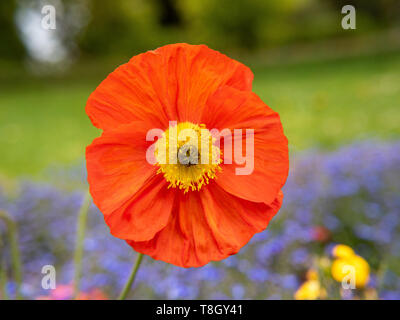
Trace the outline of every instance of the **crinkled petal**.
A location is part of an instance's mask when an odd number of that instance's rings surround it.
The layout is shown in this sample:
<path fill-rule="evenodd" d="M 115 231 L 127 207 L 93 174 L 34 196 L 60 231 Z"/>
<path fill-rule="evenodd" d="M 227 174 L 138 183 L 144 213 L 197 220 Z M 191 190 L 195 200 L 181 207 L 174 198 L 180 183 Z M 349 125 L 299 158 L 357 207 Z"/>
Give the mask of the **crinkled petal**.
<path fill-rule="evenodd" d="M 154 128 L 164 129 L 168 127 L 168 121 L 194 121 L 210 95 L 214 93 L 220 86 L 227 85 L 242 90 L 251 90 L 253 75 L 249 68 L 238 62 L 226 56 L 203 45 L 172 44 L 135 56 L 127 63 L 119 67 L 104 80 L 89 97 L 86 107 L 86 111 L 95 126 L 105 130 L 111 129 L 121 124 L 125 124 L 134 121 L 145 121 L 151 123 Z"/>
<path fill-rule="evenodd" d="M 142 123 L 137 122 L 127 125 L 122 125 L 115 129 L 103 133 L 101 137 L 95 139 L 86 149 L 86 156 L 88 179 L 91 194 L 94 202 L 105 216 L 109 215 L 120 208 L 138 192 L 143 186 L 147 182 L 156 174 L 156 167 L 150 164 L 146 159 L 146 151 L 151 145 L 153 141 L 146 141 L 146 135 L 148 128 Z"/>
<path fill-rule="evenodd" d="M 182 267 L 198 267 L 204 265 L 213 260 L 220 260 L 238 252 L 249 240 L 255 233 L 264 230 L 271 219 L 281 206 L 283 194 L 279 193 L 277 199 L 269 205 L 262 203 L 256 203 L 241 199 L 231 195 L 215 184 L 211 184 L 202 192 L 190 192 L 184 195 L 180 194 L 175 203 L 169 222 L 166 227 L 156 234 L 154 238 L 148 241 L 139 242 L 135 241 L 126 241 L 137 251 L 155 258 Z"/>
<path fill-rule="evenodd" d="M 224 161 L 221 166 L 222 171 L 218 173 L 216 181 L 219 185 L 232 194 L 241 198 L 256 202 L 272 203 L 287 179 L 289 167 L 287 138 L 285 137 L 279 115 L 271 109 L 255 94 L 251 92 L 240 91 L 226 86 L 217 91 L 207 102 L 207 112 L 202 114 L 202 120 L 208 128 L 217 129 L 221 136 L 220 144 Z M 246 128 L 255 130 L 248 133 L 247 137 L 254 139 L 254 149 L 246 148 Z M 238 155 L 245 155 L 247 159 L 244 164 L 238 164 Z M 242 142 L 242 152 L 235 147 L 235 139 Z M 240 129 L 238 136 L 234 135 L 234 129 Z M 232 148 L 225 148 L 225 143 L 232 144 Z M 224 134 L 224 129 L 229 129 L 228 134 Z M 247 166 L 247 170 L 243 169 Z"/>
<path fill-rule="evenodd" d="M 156 175 L 138 191 L 134 197 L 118 209 L 104 218 L 110 229 L 111 233 L 115 236 L 122 239 L 128 239 L 138 241 L 144 241 L 152 239 L 156 233 L 166 226 L 169 220 L 175 196 L 175 190 L 167 188 L 168 184 L 165 180 L 162 175 Z"/>

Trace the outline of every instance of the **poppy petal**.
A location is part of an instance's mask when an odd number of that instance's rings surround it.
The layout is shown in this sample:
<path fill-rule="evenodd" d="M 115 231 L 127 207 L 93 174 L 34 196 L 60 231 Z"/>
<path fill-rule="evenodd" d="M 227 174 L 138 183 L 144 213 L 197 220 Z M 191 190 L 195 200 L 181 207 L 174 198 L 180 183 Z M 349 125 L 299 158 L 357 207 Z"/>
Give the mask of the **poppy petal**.
<path fill-rule="evenodd" d="M 173 98 L 175 98 L 178 117 L 178 121 L 190 121 L 196 123 L 199 115 L 209 96 L 215 92 L 218 88 L 225 85 L 240 90 L 251 91 L 253 78 L 253 74 L 249 68 L 219 52 L 211 49 L 204 45 L 195 45 L 180 44 L 164 46 L 156 50 L 162 55 L 171 57 L 169 65 L 170 69 L 168 73 L 170 84 L 169 88 L 174 92 Z"/>
<path fill-rule="evenodd" d="M 104 218 L 110 229 L 111 234 L 118 238 L 139 241 L 144 241 L 152 239 L 156 233 L 167 225 L 174 201 L 175 193 L 173 189 L 167 189 L 168 184 L 165 180 L 162 175 L 156 175 L 142 187 L 131 200 L 109 215 Z"/>
<path fill-rule="evenodd" d="M 242 90 L 251 90 L 253 75 L 250 69 L 242 64 L 226 56 L 203 45 L 172 44 L 135 56 L 126 64 L 120 66 L 105 79 L 90 96 L 87 102 L 86 111 L 95 126 L 104 130 L 111 129 L 121 124 L 137 121 L 150 121 L 154 127 L 165 129 L 168 125 L 168 120 L 185 121 L 194 121 L 200 108 L 204 107 L 207 98 L 221 86 L 226 85 Z"/>
<path fill-rule="evenodd" d="M 222 171 L 218 173 L 216 181 L 219 185 L 232 194 L 247 200 L 269 204 L 273 201 L 286 180 L 289 167 L 287 138 L 285 137 L 279 115 L 271 109 L 254 93 L 241 91 L 225 86 L 217 91 L 207 102 L 207 112 L 202 115 L 202 120 L 208 128 L 217 128 L 221 134 L 220 144 L 224 161 L 221 166 Z M 239 175 L 237 170 L 243 170 L 246 164 L 237 164 L 237 156 L 235 152 L 233 137 L 234 129 L 242 129 L 237 137 L 242 139 L 242 150 L 239 154 L 245 154 L 250 163 L 254 159 L 253 167 Z M 248 138 L 254 138 L 254 151 L 246 148 L 246 129 L 254 129 L 253 133 L 248 133 Z M 225 148 L 226 141 L 231 144 L 233 148 Z M 227 134 L 223 134 L 223 129 L 229 129 Z"/>
<path fill-rule="evenodd" d="M 251 239 L 253 235 L 266 229 L 270 221 L 279 210 L 283 200 L 283 194 L 280 190 L 276 199 L 269 205 L 262 203 L 251 202 L 234 196 L 227 192 L 217 184 L 212 184 L 204 193 L 202 197 L 202 201 L 207 222 L 212 231 L 213 235 L 221 250 L 232 254 L 236 253 Z"/>
<path fill-rule="evenodd" d="M 156 174 L 157 168 L 146 161 L 146 151 L 151 145 L 152 141 L 146 141 L 147 127 L 141 123 L 136 122 L 127 125 L 123 125 L 115 129 L 103 133 L 101 137 L 97 138 L 87 147 L 86 152 L 88 179 L 91 194 L 94 202 L 105 216 L 109 215 L 119 208 L 139 191 L 146 182 Z"/>
<path fill-rule="evenodd" d="M 264 230 L 271 219 L 281 206 L 283 194 L 279 193 L 278 198 L 269 206 L 263 203 L 254 203 L 233 196 L 214 184 L 202 193 L 192 192 L 185 195 L 181 194 L 173 209 L 168 225 L 154 236 L 153 240 L 138 242 L 129 240 L 126 242 L 137 251 L 150 256 L 157 260 L 161 260 L 182 267 L 198 267 L 204 265 L 213 260 L 220 260 L 238 252 L 250 239 L 255 233 Z"/>
<path fill-rule="evenodd" d="M 122 124 L 126 124 L 135 121 L 147 121 L 152 123 L 153 127 L 164 128 L 168 123 L 168 118 L 166 113 L 167 107 L 163 105 L 149 77 L 148 70 L 151 66 L 146 66 L 148 59 L 152 61 L 153 67 L 157 67 L 154 62 L 161 62 L 151 58 L 155 53 L 149 52 L 134 57 L 127 63 L 120 66 L 107 76 L 89 97 L 86 106 L 86 111 L 94 126 L 104 130 L 112 129 Z"/>

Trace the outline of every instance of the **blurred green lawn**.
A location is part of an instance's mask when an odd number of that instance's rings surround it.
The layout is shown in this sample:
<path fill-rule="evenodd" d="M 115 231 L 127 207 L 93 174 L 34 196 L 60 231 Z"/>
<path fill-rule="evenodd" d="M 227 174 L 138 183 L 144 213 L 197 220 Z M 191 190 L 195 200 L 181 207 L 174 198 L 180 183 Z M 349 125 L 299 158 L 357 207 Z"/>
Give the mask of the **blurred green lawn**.
<path fill-rule="evenodd" d="M 394 138 L 400 136 L 400 53 L 388 53 L 378 55 L 280 65 L 270 65 L 248 62 L 255 74 L 254 90 L 267 104 L 280 113 L 292 151 L 313 147 L 332 148 L 352 140 L 369 137 Z M 8 82 L 5 77 L 0 83 L 0 175 L 11 177 L 23 175 L 39 176 L 42 169 L 52 165 L 65 164 L 83 159 L 85 148 L 100 132 L 91 125 L 84 111 L 86 100 L 89 95 L 112 68 L 104 67 L 100 70 L 96 69 L 91 76 L 76 75 L 51 79 L 25 79 L 18 75 Z"/>

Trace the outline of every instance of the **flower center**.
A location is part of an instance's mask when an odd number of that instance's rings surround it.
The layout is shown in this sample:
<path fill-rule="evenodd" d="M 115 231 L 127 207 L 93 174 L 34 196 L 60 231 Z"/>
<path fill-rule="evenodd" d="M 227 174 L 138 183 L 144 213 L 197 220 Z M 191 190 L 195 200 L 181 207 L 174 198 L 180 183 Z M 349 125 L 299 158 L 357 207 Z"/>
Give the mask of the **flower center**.
<path fill-rule="evenodd" d="M 155 157 L 159 168 L 157 173 L 162 173 L 164 177 L 169 183 L 169 187 L 182 189 L 185 193 L 191 190 L 200 190 L 202 186 L 208 184 L 210 179 L 215 179 L 217 170 L 220 170 L 219 164 L 223 161 L 220 158 L 221 153 L 220 148 L 214 145 L 215 139 L 204 125 L 197 125 L 190 122 L 181 122 L 168 128 L 158 140 L 155 145 Z"/>

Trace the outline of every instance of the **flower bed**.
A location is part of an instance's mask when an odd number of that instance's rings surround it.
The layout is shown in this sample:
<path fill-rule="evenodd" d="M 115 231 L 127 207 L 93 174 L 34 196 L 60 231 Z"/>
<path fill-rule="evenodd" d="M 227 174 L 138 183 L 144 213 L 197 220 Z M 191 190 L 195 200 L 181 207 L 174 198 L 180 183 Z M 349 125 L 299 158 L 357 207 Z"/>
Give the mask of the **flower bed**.
<path fill-rule="evenodd" d="M 363 298 L 378 297 L 384 299 L 400 299 L 400 142 L 365 141 L 340 148 L 333 152 L 308 151 L 293 157 L 288 181 L 284 188 L 285 197 L 282 209 L 271 222 L 267 230 L 258 234 L 236 255 L 217 263 L 211 263 L 201 268 L 184 269 L 145 257 L 143 265 L 139 272 L 132 298 L 205 299 L 241 298 L 262 299 L 293 298 L 296 291 L 305 280 L 307 271 L 311 269 L 317 270 L 319 283 L 326 293 L 325 298 Z M 51 294 L 41 287 L 43 265 L 54 265 L 57 272 L 56 281 L 61 288 L 72 283 L 74 270 L 73 257 L 78 212 L 83 198 L 83 191 L 66 191 L 65 187 L 54 187 L 61 183 L 47 184 L 23 181 L 19 186 L 17 195 L 11 195 L 0 187 L 0 208 L 8 212 L 17 223 L 23 270 L 22 296 L 30 300 Z M 126 282 L 135 254 L 126 243 L 111 236 L 97 208 L 91 205 L 84 247 L 83 274 L 81 288 L 82 292 L 89 292 L 99 288 L 107 297 L 114 298 Z M 351 247 L 369 263 L 371 269 L 370 280 L 363 290 L 343 290 L 338 282 L 334 281 L 330 273 L 331 249 L 335 243 L 343 243 Z M 9 249 L 5 235 L 6 227 L 0 222 L 0 258 L 6 261 L 8 282 L 7 291 L 12 298 L 15 290 Z M 68 172 L 53 174 L 65 185 L 80 187 L 84 179 L 78 168 Z M 67 293 L 60 298 L 71 298 Z"/>

